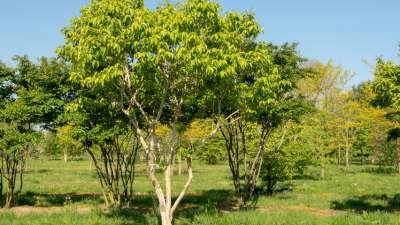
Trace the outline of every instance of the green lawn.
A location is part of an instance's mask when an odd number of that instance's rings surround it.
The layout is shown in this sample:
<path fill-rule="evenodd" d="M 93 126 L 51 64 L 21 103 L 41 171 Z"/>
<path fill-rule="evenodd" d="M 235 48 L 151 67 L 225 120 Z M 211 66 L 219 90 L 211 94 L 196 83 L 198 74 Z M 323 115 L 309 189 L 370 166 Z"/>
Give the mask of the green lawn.
<path fill-rule="evenodd" d="M 316 169 L 310 169 L 304 177 L 293 181 L 293 192 L 284 192 L 276 194 L 272 197 L 262 196 L 256 200 L 254 209 L 243 211 L 235 211 L 229 208 L 229 202 L 232 192 L 227 165 L 208 166 L 197 162 L 194 166 L 194 178 L 192 187 L 182 203 L 181 207 L 176 216 L 175 224 L 235 224 L 254 225 L 258 224 L 291 225 L 330 224 L 334 225 L 357 224 L 383 224 L 400 224 L 400 196 L 394 197 L 400 190 L 400 176 L 393 174 L 379 173 L 378 168 L 370 167 L 353 166 L 346 172 L 340 168 L 334 167 L 328 168 L 326 180 L 318 180 Z M 4 210 L 0 211 L 0 225 L 24 224 L 33 225 L 59 225 L 63 224 L 90 225 L 103 225 L 157 224 L 156 207 L 156 202 L 151 194 L 150 184 L 146 177 L 143 165 L 138 166 L 135 187 L 138 194 L 135 199 L 135 206 L 130 209 L 117 210 L 112 211 L 104 209 L 99 185 L 95 173 L 91 167 L 89 161 L 75 161 L 66 163 L 56 160 L 35 160 L 28 163 L 28 171 L 25 177 L 24 193 L 19 202 L 20 206 L 8 211 Z M 176 185 L 174 189 L 178 191 L 185 180 L 185 176 L 175 176 Z"/>

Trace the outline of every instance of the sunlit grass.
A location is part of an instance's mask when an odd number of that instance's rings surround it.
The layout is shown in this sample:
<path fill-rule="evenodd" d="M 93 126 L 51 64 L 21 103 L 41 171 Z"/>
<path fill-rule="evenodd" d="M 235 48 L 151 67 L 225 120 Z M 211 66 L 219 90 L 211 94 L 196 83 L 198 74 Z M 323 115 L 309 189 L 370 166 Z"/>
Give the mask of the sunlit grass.
<path fill-rule="evenodd" d="M 400 193 L 400 176 L 388 173 L 379 173 L 376 167 L 353 166 L 347 170 L 333 166 L 328 168 L 326 178 L 322 180 L 318 178 L 318 168 L 312 168 L 308 170 L 303 178 L 292 181 L 293 191 L 289 191 L 278 193 L 273 196 L 262 196 L 257 199 L 255 208 L 245 211 L 231 211 L 225 207 L 233 192 L 231 183 L 229 179 L 229 168 L 225 165 L 205 165 L 199 162 L 194 162 L 194 181 L 176 216 L 176 224 L 247 224 L 251 225 L 266 224 L 302 224 L 306 225 L 313 224 L 321 225 L 328 224 L 336 225 L 357 224 L 400 224 L 400 197 L 395 195 Z M 44 211 L 21 212 L 21 208 L 0 212 L 0 225 L 29 224 L 35 225 L 52 224 L 89 224 L 98 225 L 107 224 L 114 225 L 147 224 L 157 224 L 156 201 L 151 193 L 152 189 L 146 176 L 145 165 L 138 164 L 134 189 L 139 193 L 135 198 L 135 207 L 131 209 L 109 211 L 104 208 L 99 184 L 93 167 L 88 160 L 74 161 L 66 163 L 59 160 L 43 160 L 29 161 L 22 197 L 18 203 L 32 207 L 48 207 Z M 176 169 L 174 179 L 174 194 L 178 192 L 186 180 L 185 174 L 178 176 Z"/>

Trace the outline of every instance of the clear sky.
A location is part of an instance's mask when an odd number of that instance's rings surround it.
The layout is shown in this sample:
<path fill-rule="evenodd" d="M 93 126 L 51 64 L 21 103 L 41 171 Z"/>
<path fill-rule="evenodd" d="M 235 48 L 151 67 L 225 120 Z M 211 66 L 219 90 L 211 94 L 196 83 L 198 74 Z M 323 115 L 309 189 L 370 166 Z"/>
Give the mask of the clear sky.
<path fill-rule="evenodd" d="M 400 0 L 394 0 L 258 0 L 220 0 L 224 10 L 247 11 L 254 12 L 258 21 L 264 28 L 264 32 L 260 39 L 279 44 L 286 42 L 298 42 L 301 54 L 307 58 L 320 60 L 326 62 L 331 58 L 336 64 L 340 64 L 345 68 L 357 73 L 351 83 L 356 84 L 363 80 L 371 79 L 373 66 L 376 57 L 380 56 L 398 61 L 397 53 L 400 40 L 400 31 L 399 27 L 400 17 Z M 54 56 L 54 49 L 63 43 L 63 38 L 60 29 L 68 24 L 71 17 L 78 16 L 80 7 L 87 4 L 90 0 L 0 0 L 0 60 L 10 63 L 13 55 L 27 54 L 32 58 L 43 56 Z M 146 4 L 150 7 L 154 7 L 163 0 L 147 0 Z M 368 61 L 370 66 L 363 62 Z"/>

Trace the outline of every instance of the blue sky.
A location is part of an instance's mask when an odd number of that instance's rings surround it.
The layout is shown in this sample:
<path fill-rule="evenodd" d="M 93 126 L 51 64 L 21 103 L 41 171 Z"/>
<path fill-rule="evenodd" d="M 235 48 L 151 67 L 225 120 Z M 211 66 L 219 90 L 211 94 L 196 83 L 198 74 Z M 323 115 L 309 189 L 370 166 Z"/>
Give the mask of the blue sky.
<path fill-rule="evenodd" d="M 219 0 L 224 10 L 247 11 L 254 12 L 258 21 L 264 27 L 264 32 L 260 38 L 278 44 L 286 42 L 298 42 L 301 54 L 310 59 L 316 59 L 326 62 L 330 59 L 357 74 L 350 84 L 356 84 L 363 80 L 371 79 L 374 61 L 378 56 L 399 61 L 397 56 L 400 39 L 400 32 L 398 28 L 400 20 L 400 0 L 325 0 L 244 0 Z M 78 16 L 80 7 L 87 4 L 90 0 L 0 0 L 0 60 L 10 63 L 13 55 L 27 54 L 32 58 L 43 56 L 54 56 L 54 49 L 63 43 L 63 38 L 60 29 L 68 24 L 71 17 Z M 146 4 L 152 8 L 163 0 L 159 0 L 147 0 Z M 370 65 L 363 63 L 368 61 Z"/>

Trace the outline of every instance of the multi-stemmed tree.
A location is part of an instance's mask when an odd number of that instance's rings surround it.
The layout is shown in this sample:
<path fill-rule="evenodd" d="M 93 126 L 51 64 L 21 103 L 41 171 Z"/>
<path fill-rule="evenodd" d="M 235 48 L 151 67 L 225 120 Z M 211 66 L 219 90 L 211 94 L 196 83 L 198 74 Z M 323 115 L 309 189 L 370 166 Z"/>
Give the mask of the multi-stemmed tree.
<path fill-rule="evenodd" d="M 264 56 L 264 61 L 257 61 L 251 62 L 249 67 L 236 71 L 235 76 L 226 78 L 221 82 L 228 87 L 225 91 L 214 92 L 215 98 L 223 103 L 222 111 L 227 115 L 231 113 L 236 114 L 226 121 L 219 127 L 224 138 L 228 157 L 228 161 L 235 189 L 240 201 L 240 206 L 245 206 L 252 197 L 256 188 L 259 178 L 265 153 L 270 142 L 270 138 L 273 132 L 290 120 L 296 120 L 301 115 L 308 111 L 308 105 L 304 99 L 295 92 L 297 82 L 308 73 L 302 66 L 303 60 L 295 50 L 295 45 L 285 45 L 278 47 L 254 41 L 253 44 L 243 45 L 250 50 Z"/>
<path fill-rule="evenodd" d="M 25 56 L 23 57 L 15 57 L 16 67 L 12 69 L 2 64 L 0 66 L 0 158 L 1 161 L 0 170 L 1 179 L 0 188 L 2 193 L 3 187 L 7 187 L 5 198 L 3 199 L 5 207 L 9 207 L 14 204 L 16 195 L 21 192 L 23 181 L 23 175 L 25 171 L 25 163 L 35 142 L 40 134 L 40 130 L 55 128 L 56 119 L 63 111 L 65 105 L 70 96 L 67 86 L 68 68 L 66 64 L 59 60 L 42 58 L 36 64 L 32 62 Z"/>
<path fill-rule="evenodd" d="M 57 50 L 60 56 L 72 63 L 73 69 L 70 79 L 78 83 L 90 91 L 97 101 L 105 104 L 124 114 L 137 138 L 146 157 L 148 175 L 158 200 L 162 224 L 171 224 L 176 210 L 192 180 L 191 157 L 187 156 L 188 174 L 187 181 L 173 203 L 172 178 L 172 170 L 179 144 L 178 137 L 178 128 L 185 125 L 198 116 L 204 116 L 204 112 L 213 114 L 211 108 L 204 109 L 204 96 L 209 96 L 212 91 L 224 92 L 231 87 L 226 85 L 225 80 L 234 81 L 239 71 L 254 70 L 262 70 L 269 61 L 268 48 L 264 45 L 255 44 L 255 39 L 261 30 L 252 16 L 235 13 L 222 14 L 219 4 L 203 0 L 190 0 L 175 5 L 168 3 L 160 6 L 155 10 L 150 10 L 144 7 L 143 1 L 125 0 L 103 0 L 91 2 L 90 6 L 82 9 L 80 17 L 73 19 L 69 27 L 64 29 L 66 44 Z M 157 126 L 168 126 L 170 131 L 167 144 L 160 145 L 161 137 L 157 135 Z M 219 100 L 215 104 L 219 106 L 214 112 L 215 119 L 219 120 L 223 101 Z M 278 74 L 260 79 L 259 87 L 273 79 L 278 79 Z M 158 165 L 164 172 L 164 186 L 156 173 Z M 214 129 L 198 143 L 205 143 L 211 135 L 216 133 L 220 123 Z M 163 160 L 155 158 L 161 151 L 164 155 Z M 76 104 L 86 104 L 83 100 Z M 264 97 L 254 93 L 260 99 Z M 258 91 L 263 91 L 261 87 Z"/>

